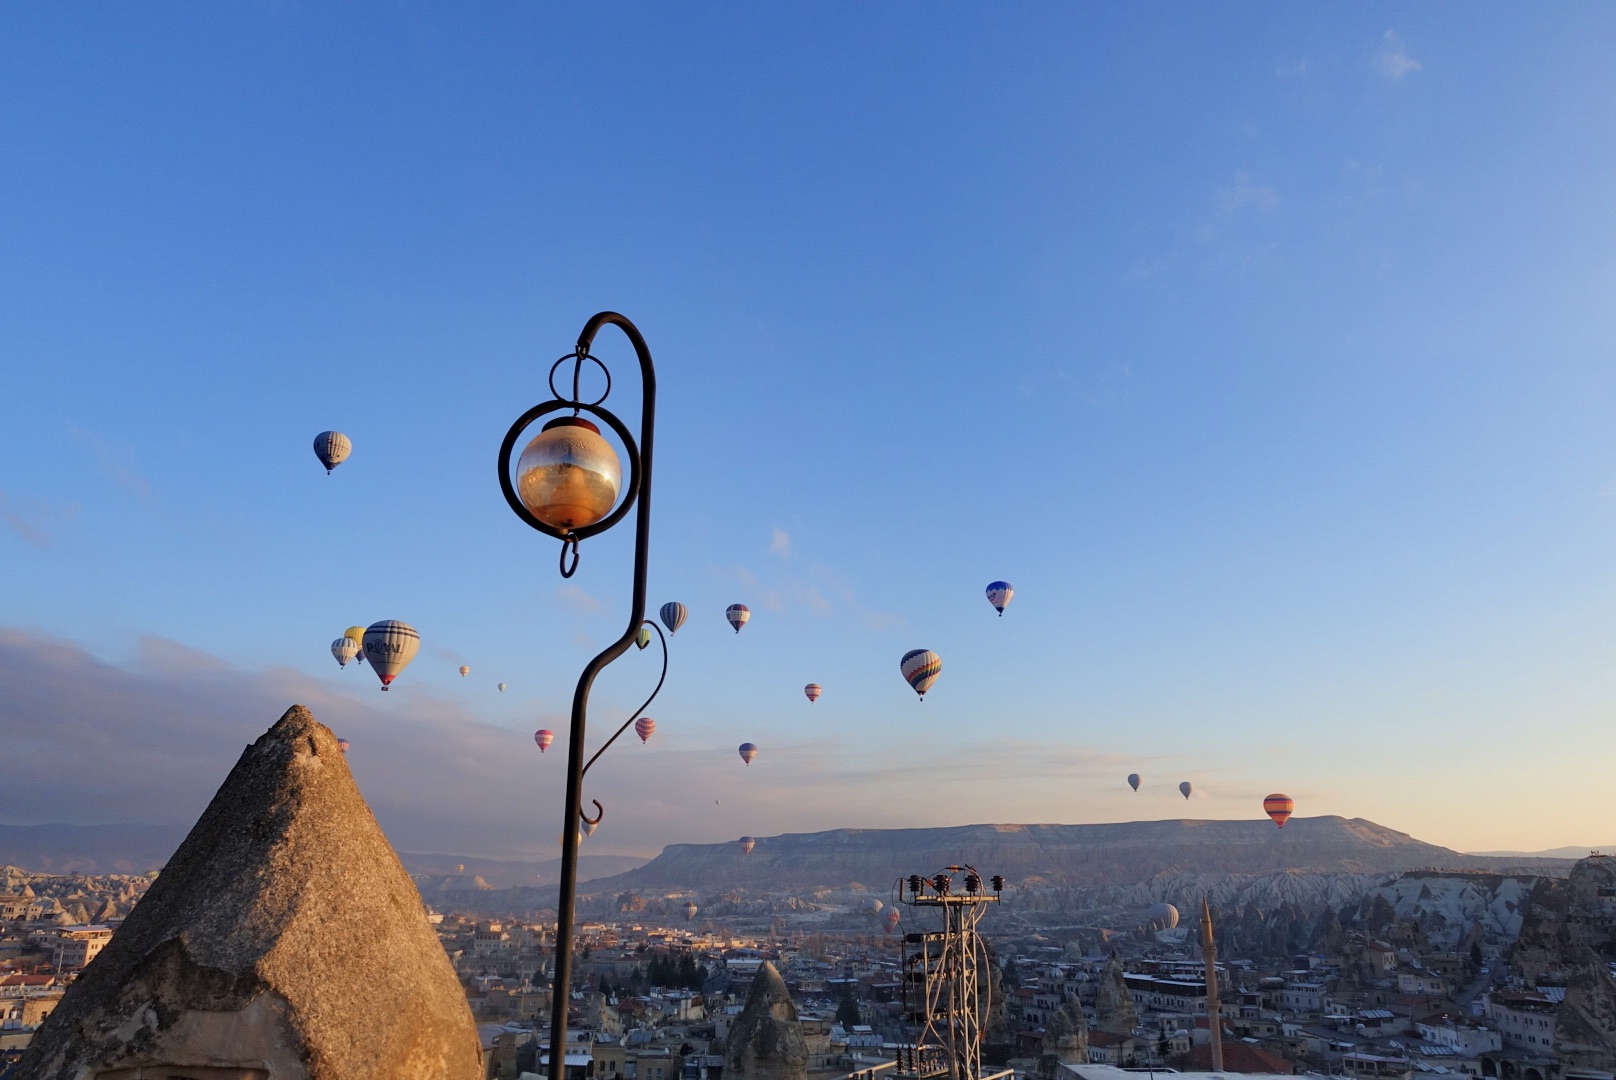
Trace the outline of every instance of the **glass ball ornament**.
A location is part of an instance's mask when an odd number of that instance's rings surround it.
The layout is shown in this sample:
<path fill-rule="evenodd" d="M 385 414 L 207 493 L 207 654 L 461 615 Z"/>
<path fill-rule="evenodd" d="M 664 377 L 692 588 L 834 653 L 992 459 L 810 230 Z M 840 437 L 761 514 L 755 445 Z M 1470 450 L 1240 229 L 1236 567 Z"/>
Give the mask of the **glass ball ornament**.
<path fill-rule="evenodd" d="M 517 465 L 517 492 L 524 506 L 542 523 L 564 532 L 597 523 L 608 515 L 616 503 L 621 486 L 621 466 L 617 455 L 595 424 L 578 416 L 550 420 L 524 449 Z"/>

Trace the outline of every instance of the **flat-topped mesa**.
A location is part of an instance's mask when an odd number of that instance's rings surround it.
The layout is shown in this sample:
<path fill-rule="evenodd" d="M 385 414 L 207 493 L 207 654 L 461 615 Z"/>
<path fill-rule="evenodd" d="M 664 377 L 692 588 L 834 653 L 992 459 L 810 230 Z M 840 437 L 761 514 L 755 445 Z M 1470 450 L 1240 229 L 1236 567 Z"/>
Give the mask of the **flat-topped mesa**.
<path fill-rule="evenodd" d="M 175 1074 L 207 1080 L 469 1080 L 482 1076 L 480 1041 L 463 992 L 427 917 L 419 894 L 360 795 L 334 735 L 301 706 L 294 706 L 243 754 L 181 846 L 101 954 L 88 966 L 39 1030 L 16 1075 L 22 1080 L 127 1080 Z"/>
<path fill-rule="evenodd" d="M 725 1080 L 806 1080 L 808 1051 L 791 995 L 774 965 L 766 961 L 758 969 L 747 1002 L 727 1035 L 724 1068 Z"/>

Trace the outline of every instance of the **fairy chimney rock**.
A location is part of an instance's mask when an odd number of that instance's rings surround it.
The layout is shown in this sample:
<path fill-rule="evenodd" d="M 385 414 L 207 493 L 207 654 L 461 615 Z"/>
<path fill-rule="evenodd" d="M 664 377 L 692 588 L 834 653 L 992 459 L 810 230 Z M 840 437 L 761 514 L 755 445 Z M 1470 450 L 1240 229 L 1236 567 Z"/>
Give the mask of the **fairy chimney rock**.
<path fill-rule="evenodd" d="M 724 1070 L 725 1080 L 806 1080 L 808 1051 L 795 1008 L 785 983 L 773 964 L 765 961 L 756 974 L 747 1003 L 731 1028 L 727 1038 Z"/>
<path fill-rule="evenodd" d="M 37 1033 L 16 1075 L 21 1080 L 129 1080 L 176 1075 L 205 1080 L 466 1080 L 482 1076 L 479 1036 L 454 970 L 426 918 L 421 898 L 356 787 L 335 737 L 302 706 L 294 706 L 243 754 L 190 833 L 106 947 L 75 982 Z"/>

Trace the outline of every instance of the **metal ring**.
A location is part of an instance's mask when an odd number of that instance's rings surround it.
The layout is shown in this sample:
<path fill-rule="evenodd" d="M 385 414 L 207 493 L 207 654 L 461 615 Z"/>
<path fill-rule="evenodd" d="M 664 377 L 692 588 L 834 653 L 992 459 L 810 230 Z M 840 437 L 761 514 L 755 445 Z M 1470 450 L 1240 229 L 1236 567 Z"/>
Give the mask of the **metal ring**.
<path fill-rule="evenodd" d="M 549 387 L 556 398 L 564 400 L 571 406 L 582 406 L 576 395 L 577 371 L 574 376 L 575 392 L 573 398 L 568 399 L 554 386 L 554 376 L 560 365 L 569 360 L 575 361 L 580 365 L 586 360 L 593 361 L 602 371 L 606 380 L 606 388 L 602 395 L 588 405 L 599 406 L 609 396 L 612 385 L 611 373 L 605 364 L 588 352 L 580 353 L 576 351 L 561 357 L 553 364 L 548 377 Z"/>

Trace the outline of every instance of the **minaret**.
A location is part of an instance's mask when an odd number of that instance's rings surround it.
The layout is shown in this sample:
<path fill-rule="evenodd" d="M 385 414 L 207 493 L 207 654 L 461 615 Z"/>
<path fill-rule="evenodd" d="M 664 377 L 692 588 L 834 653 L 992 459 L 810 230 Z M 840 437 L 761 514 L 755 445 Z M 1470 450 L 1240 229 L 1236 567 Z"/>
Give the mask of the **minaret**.
<path fill-rule="evenodd" d="M 1203 894 L 1202 915 L 1202 947 L 1205 966 L 1205 976 L 1207 991 L 1207 1005 L 1210 1034 L 1211 1070 L 1220 1074 L 1224 1068 L 1221 1029 L 1219 990 L 1216 968 L 1217 949 L 1213 936 L 1212 921 L 1208 902 Z"/>

